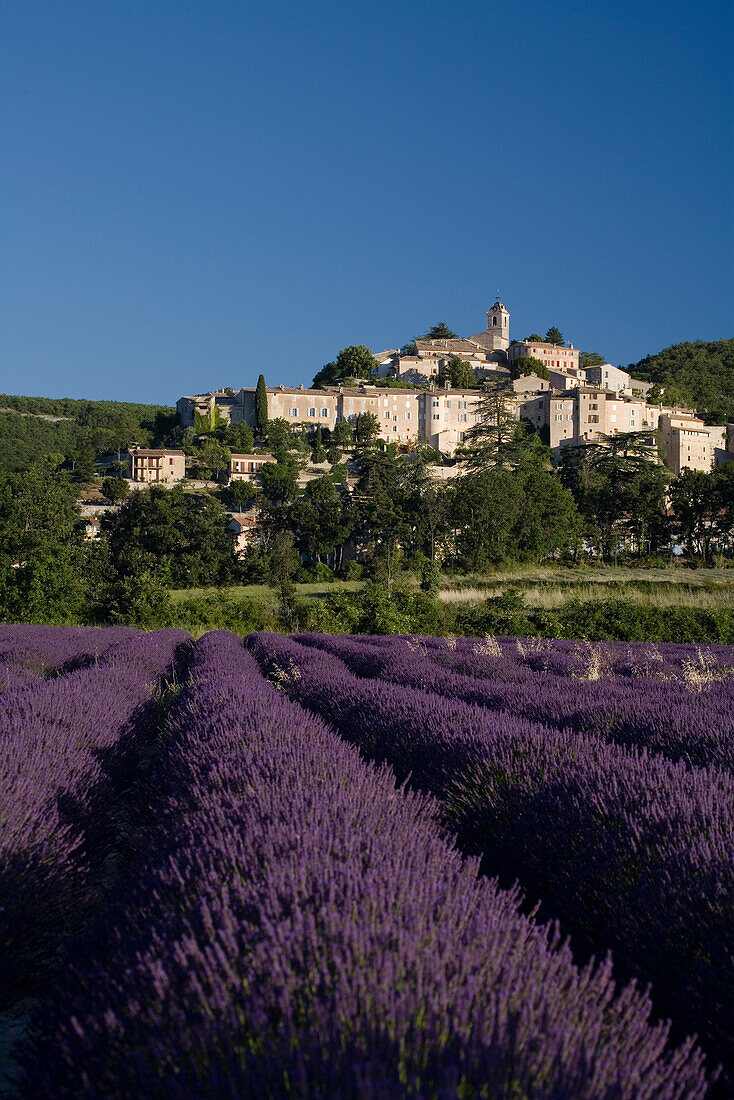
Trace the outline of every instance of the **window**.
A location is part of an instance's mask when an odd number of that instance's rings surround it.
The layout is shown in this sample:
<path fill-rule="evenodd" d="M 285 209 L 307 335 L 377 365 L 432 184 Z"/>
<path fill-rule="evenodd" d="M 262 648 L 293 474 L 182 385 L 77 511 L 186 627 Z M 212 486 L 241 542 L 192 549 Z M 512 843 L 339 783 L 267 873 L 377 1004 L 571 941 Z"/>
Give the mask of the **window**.
<path fill-rule="evenodd" d="M 316 417 L 316 410 L 314 407 L 310 407 L 308 411 L 308 416 L 311 417 Z"/>
<path fill-rule="evenodd" d="M 558 421 L 562 421 L 563 419 L 563 415 L 561 414 L 556 414 L 555 416 L 555 420 Z"/>
<path fill-rule="evenodd" d="M 327 417 L 329 416 L 329 412 L 328 408 L 322 408 L 321 411 L 321 416 L 322 418 Z"/>
<path fill-rule="evenodd" d="M 434 413 L 433 416 L 433 420 L 440 420 L 440 414 L 436 413 Z"/>
<path fill-rule="evenodd" d="M 434 399 L 432 402 L 432 406 L 435 408 L 439 407 L 439 401 Z"/>
<path fill-rule="evenodd" d="M 445 405 L 446 408 L 451 408 L 451 400 L 446 400 Z"/>
<path fill-rule="evenodd" d="M 410 420 L 412 415 L 411 412 L 407 411 L 406 410 L 405 417 L 408 420 Z"/>
<path fill-rule="evenodd" d="M 468 420 L 468 415 L 465 413 L 459 413 L 458 416 L 458 420 L 461 422 L 467 422 Z"/>
<path fill-rule="evenodd" d="M 590 414 L 588 418 L 589 423 L 598 423 L 599 419 L 598 415 L 594 414 Z"/>
<path fill-rule="evenodd" d="M 296 407 L 292 407 L 289 411 L 289 415 L 294 417 L 298 416 L 298 408 Z"/>

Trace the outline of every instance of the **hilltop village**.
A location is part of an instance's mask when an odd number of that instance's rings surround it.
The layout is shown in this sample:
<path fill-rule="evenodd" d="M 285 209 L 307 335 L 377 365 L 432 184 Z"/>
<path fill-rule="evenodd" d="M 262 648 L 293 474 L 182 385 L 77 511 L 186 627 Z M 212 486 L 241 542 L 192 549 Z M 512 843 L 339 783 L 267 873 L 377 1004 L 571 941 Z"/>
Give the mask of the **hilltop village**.
<path fill-rule="evenodd" d="M 651 383 L 634 379 L 622 369 L 604 361 L 582 366 L 580 349 L 533 335 L 523 340 L 510 340 L 510 314 L 499 299 L 487 310 L 485 331 L 466 338 L 416 339 L 408 349 L 391 349 L 375 354 L 374 384 L 368 379 L 353 379 L 350 384 L 317 388 L 267 387 L 267 419 L 281 419 L 292 427 L 332 429 L 342 422 L 353 423 L 361 412 L 376 416 L 380 439 L 408 448 L 422 442 L 450 460 L 481 418 L 481 407 L 488 389 L 502 391 L 512 415 L 530 423 L 559 459 L 563 447 L 595 443 L 624 432 L 657 431 L 661 455 L 675 475 L 686 468 L 707 471 L 734 455 L 734 439 L 727 440 L 727 427 L 706 425 L 693 409 L 681 409 L 648 399 Z M 198 420 L 257 426 L 255 386 L 180 397 L 176 406 L 183 427 L 193 427 Z M 152 462 L 148 477 L 138 463 L 134 476 L 156 481 L 161 474 L 174 479 L 174 464 Z M 446 380 L 452 365 L 461 364 L 473 377 L 470 385 L 453 386 Z M 231 474 L 239 474 L 238 465 L 253 457 L 233 455 Z"/>
<path fill-rule="evenodd" d="M 499 299 L 487 310 L 485 331 L 461 338 L 442 322 L 408 344 L 373 354 L 367 346 L 349 346 L 318 370 L 310 387 L 268 386 L 262 374 L 255 385 L 180 397 L 176 407 L 5 396 L 0 404 L 0 457 L 9 467 L 0 508 L 0 616 L 9 621 L 75 620 L 161 625 L 178 621 L 168 593 L 243 584 L 269 586 L 278 590 L 284 622 L 334 630 L 502 633 L 593 630 L 587 621 L 549 620 L 541 605 L 537 621 L 515 620 L 510 605 L 483 619 L 436 602 L 451 577 L 483 578 L 494 568 L 643 564 L 647 567 L 727 564 L 734 551 L 734 423 L 729 379 L 734 369 L 734 340 L 675 345 L 625 371 L 565 340 L 557 328 L 511 340 L 509 312 Z M 215 609 L 193 602 L 190 622 L 241 628 L 273 628 L 277 620 L 218 597 Z M 297 609 L 295 581 L 367 583 L 348 603 Z M 394 580 L 418 578 L 420 598 L 398 622 L 383 602 Z M 634 637 L 642 629 L 637 605 L 594 626 L 607 636 Z M 717 620 L 688 624 L 697 639 L 727 641 L 731 623 Z M 667 614 L 652 632 L 662 641 L 684 628 Z M 52 608 L 49 576 L 57 583 Z"/>

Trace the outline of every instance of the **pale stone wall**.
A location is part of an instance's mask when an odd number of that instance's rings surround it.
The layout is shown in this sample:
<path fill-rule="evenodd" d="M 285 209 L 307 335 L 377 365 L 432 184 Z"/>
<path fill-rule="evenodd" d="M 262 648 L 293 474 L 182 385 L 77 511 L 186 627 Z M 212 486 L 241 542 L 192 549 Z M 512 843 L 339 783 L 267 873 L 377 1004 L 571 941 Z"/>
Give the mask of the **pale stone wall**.
<path fill-rule="evenodd" d="M 587 367 L 585 372 L 588 383 L 619 393 L 631 393 L 631 381 L 629 373 L 608 363 L 599 366 Z"/>
<path fill-rule="evenodd" d="M 661 441 L 667 465 L 677 475 L 687 468 L 704 472 L 710 471 L 717 464 L 717 452 L 724 452 L 726 445 L 726 428 L 722 426 L 708 426 L 700 419 L 694 416 L 681 413 L 665 413 L 660 416 Z"/>

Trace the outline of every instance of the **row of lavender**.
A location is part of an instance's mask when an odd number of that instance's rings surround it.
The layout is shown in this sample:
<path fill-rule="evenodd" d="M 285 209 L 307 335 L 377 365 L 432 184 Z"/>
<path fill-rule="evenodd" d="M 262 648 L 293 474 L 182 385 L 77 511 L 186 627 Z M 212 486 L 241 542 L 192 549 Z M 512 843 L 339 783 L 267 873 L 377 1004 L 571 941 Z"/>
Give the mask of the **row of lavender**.
<path fill-rule="evenodd" d="M 690 764 L 734 768 L 734 652 L 726 647 L 665 646 L 659 647 L 638 646 L 639 654 L 618 643 L 580 651 L 577 643 L 559 643 L 563 647 L 556 660 L 547 651 L 555 643 L 543 641 L 542 648 L 526 649 L 529 643 L 514 639 L 475 642 L 449 647 L 444 639 L 361 638 L 302 635 L 299 640 L 334 653 L 358 675 L 418 688 L 560 729 L 573 729 L 620 744 L 644 748 Z M 624 670 L 653 661 L 655 652 L 668 669 L 670 678 L 631 679 Z M 596 669 L 606 667 L 609 675 L 586 679 L 591 659 Z M 675 668 L 688 670 L 689 680 L 672 675 Z"/>
<path fill-rule="evenodd" d="M 565 676 L 596 679 L 643 678 L 678 682 L 696 688 L 703 682 L 728 677 L 734 673 L 734 657 L 731 646 L 664 643 L 632 643 L 613 641 L 598 643 L 551 639 L 528 639 L 500 636 L 477 639 L 462 637 L 430 637 L 397 635 L 378 639 L 384 643 L 399 649 L 408 644 L 414 649 L 450 661 L 450 667 L 460 664 L 465 665 L 464 672 L 476 668 L 479 675 L 492 675 L 492 669 L 500 667 L 504 678 L 514 673 L 543 671 Z M 499 667 L 496 662 L 472 661 L 476 657 L 502 658 Z M 362 636 L 355 639 L 372 645 L 377 639 L 373 636 Z"/>
<path fill-rule="evenodd" d="M 475 677 L 472 692 L 450 694 L 440 664 L 420 656 L 414 640 L 304 637 L 299 641 L 276 635 L 256 635 L 249 640 L 264 669 L 290 697 L 328 720 L 371 761 L 390 763 L 399 779 L 436 797 L 464 852 L 481 856 L 483 870 L 506 884 L 518 880 L 528 895 L 542 903 L 542 913 L 559 919 L 578 950 L 602 954 L 611 947 L 619 973 L 652 983 L 655 1008 L 673 1017 L 680 1034 L 698 1032 L 709 1051 L 732 1071 L 734 1056 L 731 1022 L 734 1015 L 734 779 L 728 771 L 711 766 L 695 767 L 571 729 L 558 728 L 466 701 L 503 685 Z M 637 730 L 642 744 L 647 722 L 658 721 L 658 710 L 642 705 L 646 717 L 638 719 Z M 612 682 L 608 710 L 612 727 L 619 711 L 613 694 L 622 688 Z M 547 676 L 535 678 L 534 690 L 543 704 Z M 682 700 L 672 695 L 667 710 L 669 723 Z M 696 698 L 685 695 L 695 712 Z"/>
<path fill-rule="evenodd" d="M 114 899 L 75 953 L 75 962 L 34 1020 L 35 1041 L 25 1051 L 22 1093 L 28 1097 L 341 1097 L 568 1097 L 691 1100 L 707 1093 L 700 1053 L 690 1044 L 666 1049 L 666 1027 L 650 1026 L 648 999 L 631 987 L 615 993 L 609 962 L 579 970 L 556 932 L 519 913 L 517 893 L 478 876 L 476 861 L 463 861 L 440 827 L 436 801 L 398 788 L 390 770 L 368 766 L 331 728 L 270 685 L 235 636 L 216 632 L 197 642 L 189 664 L 189 680 L 170 711 L 166 738 L 148 783 L 148 819 Z M 287 641 L 263 637 L 256 646 L 270 666 L 301 685 L 329 659 Z M 336 720 L 344 713 L 343 693 L 333 691 Z M 373 711 L 356 720 L 366 733 Z M 358 683 L 340 666 L 349 691 Z"/>
<path fill-rule="evenodd" d="M 58 675 L 77 667 L 96 662 L 110 647 L 139 634 L 134 628 L 120 627 L 103 630 L 86 627 L 55 627 L 32 625 L 0 626 L 0 695 L 18 688 L 41 683 L 46 677 Z"/>
<path fill-rule="evenodd" d="M 139 754 L 154 690 L 172 670 L 178 649 L 189 637 L 184 631 L 172 630 L 149 635 L 134 630 L 68 631 L 57 628 L 21 627 L 3 629 L 0 640 L 3 669 L 12 670 L 33 666 L 34 679 L 3 692 L 0 721 L 0 950 L 3 959 L 2 1008 L 35 991 L 60 934 L 71 930 L 88 909 L 94 886 L 93 868 L 98 868 L 112 844 L 109 804 L 127 781 L 128 770 Z"/>

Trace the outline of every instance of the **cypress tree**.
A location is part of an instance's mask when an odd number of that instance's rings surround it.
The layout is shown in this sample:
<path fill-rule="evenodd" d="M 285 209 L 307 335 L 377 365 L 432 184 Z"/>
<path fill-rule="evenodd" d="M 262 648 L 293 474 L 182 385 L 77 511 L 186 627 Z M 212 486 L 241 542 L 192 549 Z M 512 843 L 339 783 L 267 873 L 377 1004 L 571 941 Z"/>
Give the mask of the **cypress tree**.
<path fill-rule="evenodd" d="M 267 435 L 268 418 L 267 397 L 266 382 L 263 374 L 260 374 L 257 383 L 255 397 L 255 411 L 256 429 L 259 435 L 263 437 Z"/>

